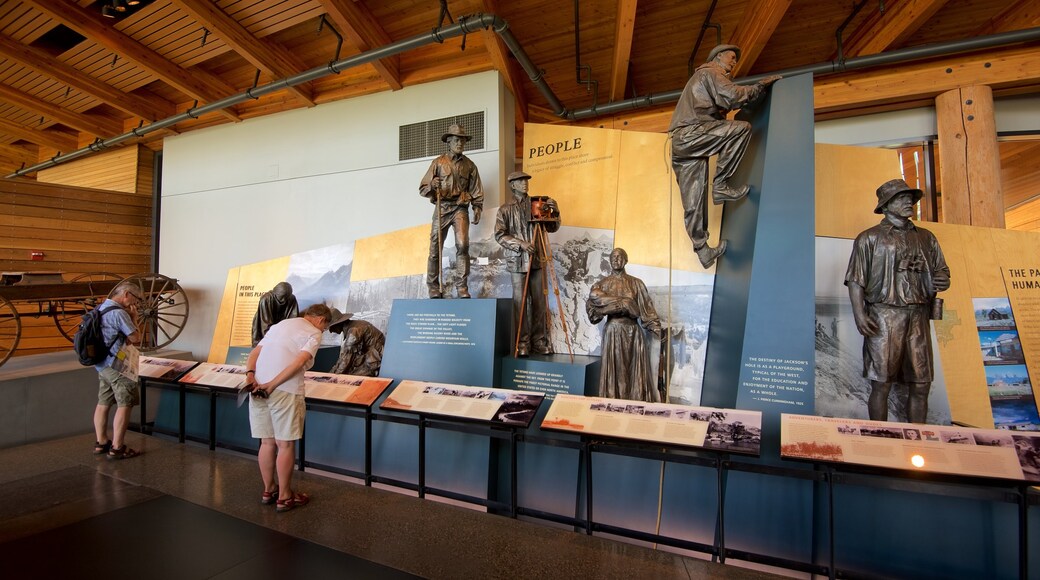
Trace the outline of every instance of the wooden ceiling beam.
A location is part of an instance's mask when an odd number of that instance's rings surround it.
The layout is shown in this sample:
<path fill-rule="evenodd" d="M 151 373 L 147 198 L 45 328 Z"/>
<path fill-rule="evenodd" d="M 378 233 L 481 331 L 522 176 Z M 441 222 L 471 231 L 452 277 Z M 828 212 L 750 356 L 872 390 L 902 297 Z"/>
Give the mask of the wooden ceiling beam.
<path fill-rule="evenodd" d="M 38 113 L 54 121 L 86 133 L 103 138 L 115 136 L 122 132 L 122 122 L 94 115 L 73 112 L 32 95 L 18 90 L 4 84 L 0 83 L 0 97 L 11 104 L 31 112 Z"/>
<path fill-rule="evenodd" d="M 891 103 L 910 102 L 931 99 L 943 92 L 957 88 L 979 84 L 981 79 L 995 90 L 1033 85 L 1040 83 L 1040 67 L 1035 66 L 1040 59 L 1040 50 L 1036 47 L 1022 46 L 981 53 L 954 55 L 925 62 L 892 65 L 879 69 L 824 76 L 814 80 L 815 110 L 817 114 L 868 108 Z"/>
<path fill-rule="evenodd" d="M 213 34 L 220 38 L 237 53 L 255 67 L 271 75 L 276 79 L 288 78 L 308 68 L 303 62 L 285 48 L 265 39 L 257 38 L 235 19 L 222 10 L 211 0 L 173 0 L 174 4 L 197 20 Z M 286 88 L 309 107 L 315 105 L 309 83 Z"/>
<path fill-rule="evenodd" d="M 361 52 L 389 44 L 393 41 L 362 2 L 351 0 L 319 0 L 326 10 L 327 15 L 352 45 Z M 398 56 L 391 56 L 371 63 L 382 78 L 392 90 L 398 90 L 402 88 L 400 69 L 400 60 Z"/>
<path fill-rule="evenodd" d="M 518 66 L 511 57 L 511 53 L 498 35 L 491 28 L 483 31 L 486 46 L 494 68 L 502 75 L 507 86 L 514 96 L 515 120 L 518 131 L 523 131 L 523 125 L 528 119 L 527 101 L 521 74 Z M 497 14 L 496 0 L 482 0 L 482 6 L 485 13 Z"/>
<path fill-rule="evenodd" d="M 149 121 L 153 121 L 172 116 L 176 112 L 175 105 L 155 95 L 147 97 L 121 91 L 75 68 L 56 60 L 46 53 L 16 41 L 4 35 L 0 35 L 0 55 L 82 92 L 126 113 Z"/>
<path fill-rule="evenodd" d="M 38 130 L 0 118 L 0 133 L 5 133 L 24 140 L 64 152 L 71 152 L 77 148 L 77 141 L 75 136 L 54 131 Z"/>
<path fill-rule="evenodd" d="M 617 11 L 613 58 L 612 62 L 609 101 L 623 100 L 627 88 L 629 67 L 631 58 L 636 13 L 638 0 L 617 0 Z"/>
<path fill-rule="evenodd" d="M 755 63 L 786 13 L 793 0 L 749 0 L 743 14 L 728 43 L 741 47 L 741 57 L 732 74 L 734 78 L 745 76 Z"/>
<path fill-rule="evenodd" d="M 22 0 L 56 21 L 62 23 L 84 36 L 131 61 L 192 98 L 197 99 L 205 103 L 211 103 L 240 92 L 236 89 L 219 78 L 197 67 L 189 71 L 168 60 L 143 44 L 117 30 L 101 16 L 66 0 Z M 241 120 L 232 110 L 224 109 L 220 113 L 235 121 Z"/>
<path fill-rule="evenodd" d="M 984 24 L 974 32 L 971 36 L 981 36 L 1016 30 L 1021 30 L 1040 26 L 1040 4 L 1033 0 L 1021 0 L 1009 6 Z"/>
<path fill-rule="evenodd" d="M 891 0 L 885 3 L 885 9 L 883 14 L 879 11 L 872 12 L 865 21 L 844 43 L 844 58 L 882 53 L 887 49 L 898 48 L 904 42 L 937 12 L 948 0 Z"/>
<path fill-rule="evenodd" d="M 19 163 L 24 161 L 27 164 L 35 164 L 38 160 L 38 151 L 33 151 L 27 148 L 15 145 L 5 144 L 0 144 L 0 154 L 9 159 L 15 160 Z"/>

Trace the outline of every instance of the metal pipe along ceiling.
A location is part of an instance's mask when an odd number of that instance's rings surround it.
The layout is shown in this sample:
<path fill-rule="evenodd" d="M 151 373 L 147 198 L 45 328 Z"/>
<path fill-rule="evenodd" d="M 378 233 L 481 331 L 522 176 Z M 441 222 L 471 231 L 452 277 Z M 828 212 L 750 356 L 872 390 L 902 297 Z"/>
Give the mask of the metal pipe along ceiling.
<path fill-rule="evenodd" d="M 499 36 L 538 89 L 548 101 L 555 115 L 568 120 L 578 120 L 677 101 L 682 91 L 676 90 L 570 111 L 566 109 L 545 81 L 542 71 L 536 67 L 510 30 L 507 22 L 494 14 L 478 13 L 420 35 L 392 43 L 279 80 L 274 81 L 135 129 L 115 137 L 97 141 L 83 148 L 17 171 L 7 177 L 19 177 L 66 162 L 81 158 L 121 143 L 170 126 L 296 85 L 339 73 L 343 70 L 484 29 L 491 29 Z M 772 74 L 790 76 L 809 73 L 824 74 L 999 46 L 1003 45 L 1040 40 L 1040 27 L 961 40 L 914 47 L 849 59 L 843 63 L 827 62 L 742 78 L 738 82 L 742 84 L 753 83 Z"/>

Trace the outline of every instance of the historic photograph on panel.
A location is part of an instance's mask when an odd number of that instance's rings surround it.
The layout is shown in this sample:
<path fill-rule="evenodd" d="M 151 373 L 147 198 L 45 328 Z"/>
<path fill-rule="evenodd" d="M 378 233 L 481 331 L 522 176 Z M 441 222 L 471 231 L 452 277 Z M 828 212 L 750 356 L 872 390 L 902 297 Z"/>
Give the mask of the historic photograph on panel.
<path fill-rule="evenodd" d="M 518 393 L 508 395 L 496 414 L 492 419 L 492 422 L 526 426 L 530 424 L 544 398 L 543 394 L 530 394 Z"/>
<path fill-rule="evenodd" d="M 1030 481 L 1040 481 L 1040 436 L 1012 435 L 1013 440 L 1020 464 L 1026 479 Z"/>
<path fill-rule="evenodd" d="M 977 326 L 980 330 L 1015 329 L 1015 323 L 1009 299 L 1004 297 L 996 298 L 973 298 L 974 317 Z"/>
<path fill-rule="evenodd" d="M 1025 361 L 1018 330 L 980 330 L 979 335 L 982 360 L 985 365 L 1019 364 Z"/>
<path fill-rule="evenodd" d="M 816 258 L 815 383 L 816 387 L 815 404 L 816 414 L 821 416 L 860 419 L 868 419 L 867 405 L 871 390 L 870 382 L 863 377 L 863 339 L 856 327 L 844 278 L 852 250 L 853 240 L 817 237 L 816 242 Z M 935 376 L 929 394 L 927 424 L 950 424 L 951 417 L 944 376 L 938 347 L 953 338 L 941 322 L 932 326 L 932 339 Z M 907 422 L 905 387 L 894 386 L 889 399 L 889 416 L 892 421 Z"/>
<path fill-rule="evenodd" d="M 746 413 L 736 412 L 711 412 L 704 446 L 708 448 L 759 453 L 761 445 L 761 433 L 760 414 L 756 417 Z"/>

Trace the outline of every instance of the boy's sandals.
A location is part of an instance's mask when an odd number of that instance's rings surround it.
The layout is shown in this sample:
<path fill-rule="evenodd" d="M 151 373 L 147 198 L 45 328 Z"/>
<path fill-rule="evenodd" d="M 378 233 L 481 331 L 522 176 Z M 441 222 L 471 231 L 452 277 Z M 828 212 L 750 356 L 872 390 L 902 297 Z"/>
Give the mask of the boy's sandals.
<path fill-rule="evenodd" d="M 276 512 L 285 512 L 301 506 L 305 505 L 309 502 L 310 498 L 306 493 L 294 493 L 289 499 L 278 499 L 276 505 Z"/>
<path fill-rule="evenodd" d="M 109 440 L 104 443 L 96 442 L 93 451 L 93 455 L 99 455 L 109 453 L 113 441 Z"/>
<path fill-rule="evenodd" d="M 119 460 L 137 457 L 141 453 L 125 445 L 120 449 L 113 447 L 108 451 L 107 458 L 110 460 Z"/>
<path fill-rule="evenodd" d="M 259 502 L 263 505 L 270 505 L 276 503 L 277 499 L 278 499 L 279 491 L 277 487 L 271 492 L 265 491 L 262 493 L 261 502 Z"/>

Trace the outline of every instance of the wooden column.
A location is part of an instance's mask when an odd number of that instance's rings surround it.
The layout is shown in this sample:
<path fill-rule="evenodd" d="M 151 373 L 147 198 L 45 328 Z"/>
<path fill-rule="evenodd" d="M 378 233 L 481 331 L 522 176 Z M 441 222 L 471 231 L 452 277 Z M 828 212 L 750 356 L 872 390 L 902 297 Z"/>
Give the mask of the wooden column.
<path fill-rule="evenodd" d="M 1005 228 L 1004 205 L 1000 174 L 1000 160 L 996 135 L 992 91 L 989 86 L 970 86 L 944 92 L 936 98 L 936 108 L 942 191 L 942 221 L 948 223 Z"/>

